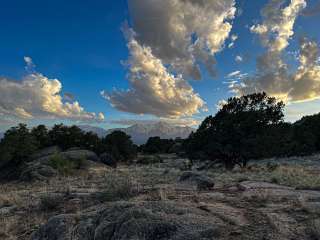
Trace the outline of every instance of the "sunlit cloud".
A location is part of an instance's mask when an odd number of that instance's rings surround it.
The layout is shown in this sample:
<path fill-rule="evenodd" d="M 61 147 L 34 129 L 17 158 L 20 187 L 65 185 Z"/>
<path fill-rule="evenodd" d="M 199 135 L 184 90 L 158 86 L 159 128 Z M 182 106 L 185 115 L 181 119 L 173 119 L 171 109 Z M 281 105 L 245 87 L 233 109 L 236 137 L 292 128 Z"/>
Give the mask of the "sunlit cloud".
<path fill-rule="evenodd" d="M 141 46 L 135 38 L 135 33 L 131 30 L 127 29 L 128 47 L 131 55 L 128 61 L 129 71 L 129 80 L 131 88 L 127 90 L 116 90 L 111 93 L 103 91 L 100 94 L 109 101 L 117 110 L 138 114 L 151 114 L 160 117 L 169 117 L 173 118 L 189 116 L 199 112 L 199 110 L 204 109 L 205 104 L 198 94 L 196 94 L 190 85 L 180 76 L 176 76 L 168 72 L 168 69 L 163 65 L 162 61 L 154 56 L 150 47 Z"/>
<path fill-rule="evenodd" d="M 50 79 L 42 74 L 35 72 L 27 74 L 21 81 L 15 81 L 4 78 L 0 78 L 0 118 L 4 119 L 29 120 L 37 118 L 38 119 L 66 119 L 84 121 L 100 121 L 104 119 L 103 113 L 97 115 L 94 113 L 85 111 L 83 107 L 77 101 L 71 102 L 64 102 L 61 95 L 62 85 L 58 79 Z M 28 67 L 34 67 L 33 60 L 29 57 L 25 57 L 24 59 Z"/>

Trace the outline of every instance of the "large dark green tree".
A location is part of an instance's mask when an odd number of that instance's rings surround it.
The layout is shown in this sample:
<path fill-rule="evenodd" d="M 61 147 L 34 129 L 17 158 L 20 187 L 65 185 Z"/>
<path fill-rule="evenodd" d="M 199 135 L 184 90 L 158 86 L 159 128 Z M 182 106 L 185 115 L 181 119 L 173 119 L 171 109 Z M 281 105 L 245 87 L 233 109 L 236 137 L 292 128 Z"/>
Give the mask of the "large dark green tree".
<path fill-rule="evenodd" d="M 57 145 L 61 147 L 63 149 L 68 149 L 74 147 L 82 147 L 83 143 L 83 137 L 85 133 L 78 127 L 77 126 L 73 126 L 69 127 L 62 124 L 57 124 L 59 125 L 54 125 L 54 127 L 49 131 L 49 135 L 53 145 Z"/>
<path fill-rule="evenodd" d="M 39 148 L 44 148 L 50 146 L 52 144 L 47 127 L 44 125 L 39 125 L 31 129 L 31 134 L 35 139 L 38 143 Z"/>
<path fill-rule="evenodd" d="M 150 137 L 145 144 L 140 147 L 140 148 L 142 151 L 142 152 L 151 154 L 162 153 L 168 153 L 170 149 L 171 149 L 175 142 L 174 140 L 170 139 L 162 139 L 159 137 Z"/>
<path fill-rule="evenodd" d="M 190 135 L 189 139 L 185 142 L 185 147 L 189 155 L 199 152 L 206 157 L 213 160 L 219 160 L 223 162 L 227 168 L 232 168 L 237 164 L 245 167 L 249 159 L 264 157 L 265 149 L 267 145 L 264 140 L 268 135 L 269 130 L 275 132 L 275 127 L 282 123 L 284 115 L 283 112 L 284 106 L 284 102 L 278 102 L 274 97 L 268 97 L 266 93 L 256 93 L 245 96 L 229 98 L 226 104 L 223 105 L 216 115 L 207 117 L 202 123 L 196 132 Z"/>
<path fill-rule="evenodd" d="M 110 153 L 116 161 L 129 162 L 136 156 L 137 152 L 137 146 L 134 145 L 132 141 L 130 136 L 125 133 L 121 131 L 115 131 L 103 138 L 102 142 L 104 145 L 106 152 Z"/>
<path fill-rule="evenodd" d="M 17 127 L 13 127 L 6 132 L 0 144 L 0 163 L 1 175 L 0 173 L 1 178 L 7 178 L 16 177 L 15 174 L 18 174 L 20 164 L 28 160 L 29 156 L 36 151 L 38 147 L 38 143 L 29 130 L 25 124 L 19 124 Z"/>

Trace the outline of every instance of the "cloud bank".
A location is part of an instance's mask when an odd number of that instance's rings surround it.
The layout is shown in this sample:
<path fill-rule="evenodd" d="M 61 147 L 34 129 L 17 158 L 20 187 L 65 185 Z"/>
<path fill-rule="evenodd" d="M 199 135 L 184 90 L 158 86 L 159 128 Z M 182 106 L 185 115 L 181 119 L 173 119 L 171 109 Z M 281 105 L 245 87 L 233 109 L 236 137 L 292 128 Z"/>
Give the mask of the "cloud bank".
<path fill-rule="evenodd" d="M 189 77 L 193 79 L 201 79 L 201 71 L 198 63 L 203 63 L 208 71 L 213 75 L 215 74 L 214 65 L 215 64 L 214 55 L 222 49 L 226 40 L 229 36 L 232 26 L 230 22 L 235 16 L 236 10 L 234 0 L 137 0 L 129 0 L 129 8 L 132 19 L 134 31 L 137 33 L 137 40 L 140 44 L 148 46 L 152 49 L 154 56 L 160 59 L 165 65 L 169 65 L 171 70 L 183 75 L 183 77 Z"/>
<path fill-rule="evenodd" d="M 8 120 L 8 119 L 25 120 L 30 120 L 34 118 L 53 119 L 66 119 L 82 121 L 100 121 L 104 120 L 104 115 L 101 113 L 97 114 L 85 111 L 77 101 L 71 102 L 64 102 L 63 98 L 60 94 L 62 89 L 62 85 L 60 81 L 56 79 L 50 79 L 40 73 L 33 72 L 24 77 L 21 81 L 15 81 L 4 78 L 0 78 L 0 118 Z M 34 65 L 30 57 L 24 57 L 28 68 L 33 67 Z"/>
<path fill-rule="evenodd" d="M 138 114 L 151 114 L 158 117 L 175 118 L 190 116 L 206 108 L 204 102 L 187 81 L 191 79 L 199 81 L 202 77 L 200 65 L 204 67 L 211 75 L 215 76 L 215 55 L 224 48 L 225 41 L 229 38 L 232 25 L 230 21 L 235 17 L 236 10 L 234 0 L 129 0 L 129 9 L 132 20 L 132 28 L 125 31 L 130 55 L 127 65 L 129 69 L 128 78 L 130 85 L 130 89 L 123 91 L 116 90 L 111 93 L 104 92 L 100 93 L 118 110 Z M 233 36 L 230 41 L 235 42 L 237 37 Z"/>
<path fill-rule="evenodd" d="M 243 94 L 261 91 L 265 91 L 269 94 L 275 96 L 288 102 L 294 102 L 309 101 L 320 98 L 320 66 L 318 61 L 319 53 L 319 49 L 316 42 L 309 40 L 305 38 L 300 40 L 300 51 L 298 55 L 298 67 L 294 70 L 290 70 L 290 66 L 283 59 L 283 53 L 289 44 L 289 41 L 294 34 L 293 27 L 298 15 L 305 9 L 307 5 L 305 0 L 292 0 L 288 6 L 283 6 L 287 1 L 279 0 L 271 0 L 262 11 L 263 20 L 262 24 L 252 26 L 251 31 L 259 36 L 262 44 L 268 51 L 257 59 L 257 73 L 253 76 L 246 78 L 239 84 L 230 87 L 238 94 Z"/>

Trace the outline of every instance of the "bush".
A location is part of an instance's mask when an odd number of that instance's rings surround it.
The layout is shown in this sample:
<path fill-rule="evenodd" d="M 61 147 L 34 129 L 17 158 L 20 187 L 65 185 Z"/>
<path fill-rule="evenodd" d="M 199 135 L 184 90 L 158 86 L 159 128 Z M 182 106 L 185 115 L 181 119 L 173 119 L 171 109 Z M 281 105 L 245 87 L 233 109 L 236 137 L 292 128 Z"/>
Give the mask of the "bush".
<path fill-rule="evenodd" d="M 60 174 L 65 175 L 69 175 L 73 173 L 75 169 L 79 169 L 83 167 L 85 163 L 85 159 L 84 158 L 76 159 L 78 160 L 73 160 L 65 158 L 60 154 L 55 154 L 50 158 L 49 162 L 50 166 L 57 170 Z"/>
<path fill-rule="evenodd" d="M 137 161 L 137 164 L 147 165 L 150 164 L 155 164 L 162 163 L 163 161 L 163 160 L 160 156 L 156 155 L 144 155 L 140 157 L 139 157 Z"/>
<path fill-rule="evenodd" d="M 113 173 L 109 173 L 106 177 L 106 183 L 105 181 L 106 186 L 106 190 L 101 193 L 100 193 L 98 197 L 100 201 L 104 202 L 107 201 L 107 202 L 112 201 L 127 200 L 133 197 L 138 195 L 139 191 L 139 186 L 131 177 L 127 175 L 123 175 L 121 176 L 117 174 Z"/>
<path fill-rule="evenodd" d="M 41 197 L 40 200 L 40 210 L 46 211 L 50 211 L 57 210 L 58 207 L 62 204 L 64 200 L 63 196 L 56 195 L 52 195 L 48 194 L 46 195 Z"/>

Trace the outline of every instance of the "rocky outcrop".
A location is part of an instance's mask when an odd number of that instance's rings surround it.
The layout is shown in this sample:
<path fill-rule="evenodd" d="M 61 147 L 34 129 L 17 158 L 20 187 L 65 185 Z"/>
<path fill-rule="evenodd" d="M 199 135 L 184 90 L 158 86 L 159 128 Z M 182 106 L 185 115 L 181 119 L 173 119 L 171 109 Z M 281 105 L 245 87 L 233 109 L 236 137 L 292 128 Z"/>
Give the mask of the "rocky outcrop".
<path fill-rule="evenodd" d="M 23 170 L 20 176 L 20 180 L 24 181 L 28 181 L 45 180 L 52 177 L 56 176 L 58 173 L 56 170 L 51 167 L 52 166 L 42 164 L 39 162 L 31 162 L 27 164 Z"/>
<path fill-rule="evenodd" d="M 23 167 L 21 167 L 20 180 L 25 181 L 35 181 L 39 180 L 41 181 L 55 176 L 59 173 L 51 165 L 51 160 L 57 153 L 60 158 L 64 159 L 67 161 L 83 161 L 81 160 L 99 162 L 100 160 L 98 156 L 94 152 L 86 150 L 70 150 L 63 152 L 60 151 L 58 147 L 50 147 L 52 148 L 47 148 L 40 151 L 32 155 L 31 160 L 25 163 Z"/>
<path fill-rule="evenodd" d="M 62 151 L 60 147 L 56 146 L 51 146 L 53 147 L 48 147 L 40 150 L 30 156 L 30 161 L 32 161 L 43 158 L 50 156 L 54 154 L 60 153 Z"/>
<path fill-rule="evenodd" d="M 60 215 L 52 218 L 36 232 L 31 237 L 32 240 L 87 240 L 91 239 L 100 240 L 111 240 L 122 239 L 135 240 L 139 239 L 152 240 L 163 240 L 167 239 L 182 240 L 214 239 L 222 234 L 224 230 L 224 224 L 221 219 L 201 210 L 200 209 L 171 202 L 145 202 L 139 203 L 120 202 L 105 206 L 98 210 L 82 215 L 79 219 L 74 215 Z"/>

